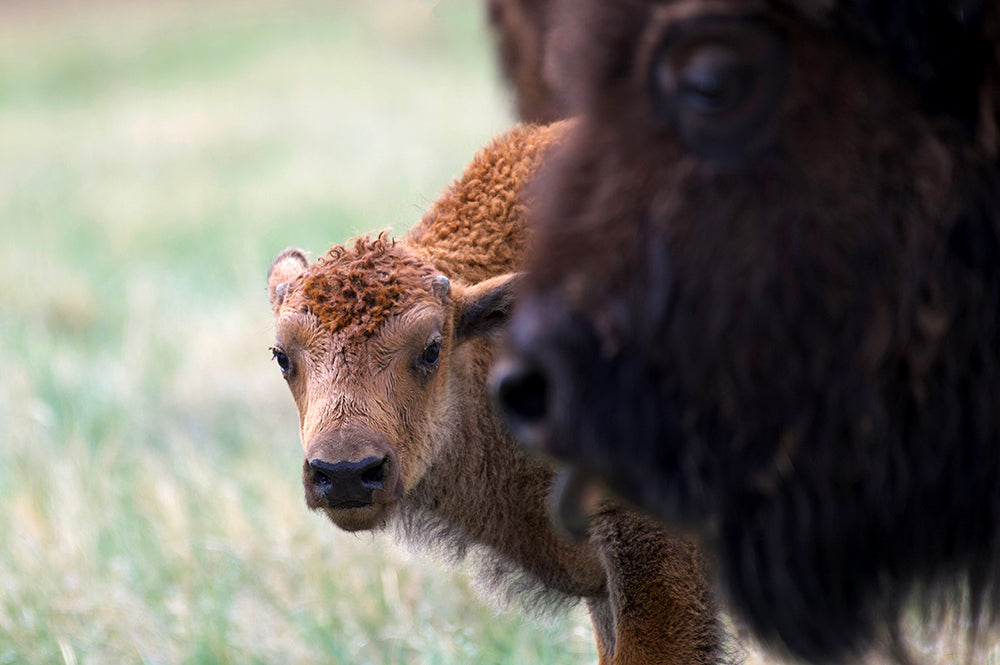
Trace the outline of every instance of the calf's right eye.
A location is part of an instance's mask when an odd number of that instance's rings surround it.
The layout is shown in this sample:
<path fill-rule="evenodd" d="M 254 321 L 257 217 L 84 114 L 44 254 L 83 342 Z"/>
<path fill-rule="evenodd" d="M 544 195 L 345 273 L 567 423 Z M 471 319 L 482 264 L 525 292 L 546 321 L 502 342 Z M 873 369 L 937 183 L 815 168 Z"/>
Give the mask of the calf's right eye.
<path fill-rule="evenodd" d="M 420 358 L 420 362 L 431 367 L 438 364 L 436 363 L 441 356 L 441 342 L 435 342 L 423 350 L 424 354 Z"/>
<path fill-rule="evenodd" d="M 433 367 L 437 365 L 440 356 L 441 344 L 440 342 L 434 342 L 425 349 L 421 356 L 421 363 L 429 367 Z"/>
<path fill-rule="evenodd" d="M 290 360 L 286 354 L 277 348 L 272 348 L 272 354 L 283 374 L 287 374 L 291 366 Z"/>

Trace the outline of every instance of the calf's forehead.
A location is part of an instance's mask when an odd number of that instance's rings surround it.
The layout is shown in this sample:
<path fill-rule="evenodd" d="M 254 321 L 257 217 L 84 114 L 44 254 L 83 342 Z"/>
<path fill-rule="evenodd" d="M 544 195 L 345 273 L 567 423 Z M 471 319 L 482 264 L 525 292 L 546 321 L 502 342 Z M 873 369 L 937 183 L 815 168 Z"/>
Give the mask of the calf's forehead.
<path fill-rule="evenodd" d="M 309 313 L 314 318 L 316 326 L 331 335 L 342 335 L 347 339 L 363 339 L 373 336 L 386 320 L 405 311 L 420 301 L 431 297 L 432 281 L 436 271 L 429 263 L 409 253 L 395 242 L 380 236 L 374 240 L 363 238 L 342 246 L 335 247 L 306 271 L 291 285 L 281 312 Z"/>

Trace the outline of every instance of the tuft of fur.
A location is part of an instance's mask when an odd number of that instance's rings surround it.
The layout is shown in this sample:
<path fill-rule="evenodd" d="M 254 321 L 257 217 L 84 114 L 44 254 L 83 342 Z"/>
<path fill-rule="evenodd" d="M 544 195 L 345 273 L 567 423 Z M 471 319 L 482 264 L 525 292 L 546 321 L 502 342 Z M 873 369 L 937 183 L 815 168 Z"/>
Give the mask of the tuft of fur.
<path fill-rule="evenodd" d="M 580 596 L 561 590 L 524 567 L 522 563 L 470 537 L 467 531 L 429 507 L 408 503 L 395 515 L 387 526 L 396 538 L 415 551 L 447 565 L 456 566 L 468 562 L 471 566 L 477 586 L 485 598 L 502 608 L 513 604 L 539 618 L 568 610 L 580 603 Z"/>
<path fill-rule="evenodd" d="M 376 238 L 362 237 L 347 245 L 333 247 L 301 276 L 296 287 L 299 299 L 330 334 L 351 327 L 351 335 L 370 336 L 387 318 L 412 306 L 416 294 L 421 293 L 435 273 L 426 263 L 406 252 L 383 233 Z"/>

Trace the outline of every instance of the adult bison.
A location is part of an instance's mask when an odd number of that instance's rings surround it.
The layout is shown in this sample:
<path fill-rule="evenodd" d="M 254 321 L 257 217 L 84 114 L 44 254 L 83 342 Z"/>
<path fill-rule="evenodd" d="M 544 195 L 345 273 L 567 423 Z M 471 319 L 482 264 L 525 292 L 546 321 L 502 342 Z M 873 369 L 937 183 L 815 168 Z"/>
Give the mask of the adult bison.
<path fill-rule="evenodd" d="M 278 326 L 273 353 L 298 407 L 304 450 L 303 481 L 308 507 L 325 513 L 336 526 L 353 532 L 395 526 L 407 539 L 428 542 L 461 558 L 471 547 L 486 552 L 488 581 L 503 588 L 523 591 L 541 602 L 585 599 L 594 624 L 600 660 L 604 665 L 634 663 L 709 664 L 723 657 L 720 631 L 697 549 L 647 518 L 604 504 L 585 541 L 568 543 L 549 521 L 547 496 L 555 473 L 549 462 L 525 453 L 510 437 L 486 392 L 485 381 L 497 342 L 495 332 L 508 318 L 526 239 L 520 190 L 544 151 L 564 133 L 565 125 L 515 130 L 484 150 L 414 229 L 402 240 L 362 238 L 334 249 L 312 266 L 299 250 L 286 250 L 276 258 L 269 274 L 269 291 Z"/>
<path fill-rule="evenodd" d="M 518 435 L 671 523 L 699 528 L 713 549 L 732 603 L 762 637 L 812 661 L 847 660 L 874 645 L 885 645 L 903 659 L 899 628 L 910 606 L 934 609 L 943 598 L 957 602 L 971 618 L 971 632 L 996 623 L 1000 582 L 1000 395 L 1000 3 L 974 0 L 622 0 L 576 0 L 556 11 L 560 37 L 552 54 L 578 123 L 551 157 L 535 184 L 537 229 L 522 301 L 511 324 L 512 358 L 495 378 L 499 399 Z"/>

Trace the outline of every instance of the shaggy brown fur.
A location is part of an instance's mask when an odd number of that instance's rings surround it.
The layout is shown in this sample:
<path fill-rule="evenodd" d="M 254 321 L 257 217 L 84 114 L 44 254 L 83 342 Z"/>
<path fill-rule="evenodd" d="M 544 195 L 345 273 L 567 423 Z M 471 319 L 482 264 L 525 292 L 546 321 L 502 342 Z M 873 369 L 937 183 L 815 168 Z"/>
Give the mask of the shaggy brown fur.
<path fill-rule="evenodd" d="M 601 664 L 647 663 L 706 664 L 719 660 L 721 634 L 696 547 L 637 514 L 604 505 L 584 542 L 564 541 L 548 518 L 547 499 L 555 471 L 547 461 L 527 455 L 510 438 L 485 391 L 485 379 L 494 355 L 497 329 L 509 313 L 526 235 L 519 192 L 544 152 L 565 132 L 566 127 L 515 129 L 482 152 L 411 233 L 399 241 L 363 239 L 336 249 L 311 267 L 299 250 L 286 250 L 273 263 L 268 282 L 278 325 L 274 352 L 299 409 L 304 456 L 303 481 L 308 507 L 325 512 L 336 526 L 352 531 L 395 527 L 406 537 L 458 559 L 476 550 L 484 577 L 500 591 L 519 592 L 544 605 L 585 600 L 593 618 Z"/>
<path fill-rule="evenodd" d="M 434 271 L 423 262 L 404 251 L 381 234 L 376 240 L 361 237 L 351 245 L 334 247 L 318 262 L 321 268 L 303 275 L 299 289 L 308 308 L 327 333 L 333 334 L 351 325 L 359 336 L 369 336 L 391 315 L 400 313 L 413 305 L 415 294 L 434 275 Z"/>
<path fill-rule="evenodd" d="M 729 596 L 761 636 L 813 661 L 853 662 L 861 650 L 886 644 L 904 659 L 897 632 L 912 605 L 935 610 L 952 588 L 976 627 L 995 630 L 1000 604 L 1000 260 L 1000 4 L 993 0 L 570 0 L 560 14 L 562 83 L 581 118 L 537 182 L 536 235 L 525 298 L 510 328 L 520 361 L 498 380 L 499 394 L 524 440 L 584 469 L 669 522 L 696 526 L 712 543 Z"/>
<path fill-rule="evenodd" d="M 528 240 L 528 233 L 524 223 L 527 201 L 519 186 L 513 188 L 512 183 L 526 183 L 536 170 L 543 152 L 565 133 L 566 124 L 557 124 L 547 127 L 515 128 L 502 140 L 494 141 L 477 153 L 462 175 L 432 206 L 419 223 L 410 231 L 407 242 L 414 252 L 428 259 L 446 275 L 472 284 L 496 275 L 517 270 L 522 266 Z"/>

